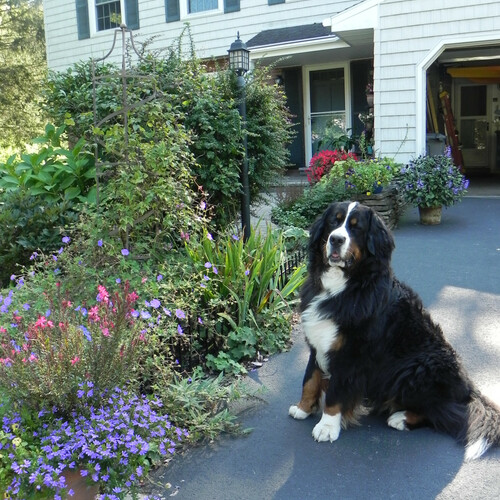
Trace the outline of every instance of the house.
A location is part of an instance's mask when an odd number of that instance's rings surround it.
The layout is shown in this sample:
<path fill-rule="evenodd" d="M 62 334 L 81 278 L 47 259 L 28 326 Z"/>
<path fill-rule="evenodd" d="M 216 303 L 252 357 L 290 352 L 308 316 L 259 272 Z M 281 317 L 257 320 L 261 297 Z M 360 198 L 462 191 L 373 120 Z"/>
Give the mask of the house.
<path fill-rule="evenodd" d="M 272 64 L 277 83 L 283 85 L 296 123 L 298 134 L 291 148 L 291 162 L 297 167 L 304 167 L 314 153 L 325 130 L 345 130 L 360 134 L 370 121 L 360 121 L 359 115 L 372 113 L 374 117 L 373 145 L 376 152 L 403 161 L 428 150 L 432 153 L 442 151 L 445 140 L 453 147 L 453 153 L 468 172 L 500 172 L 500 3 L 496 0 L 368 0 L 360 1 L 324 0 L 78 0 L 72 2 L 44 0 L 48 65 L 51 70 L 63 70 L 78 60 L 102 57 L 110 50 L 115 29 L 123 21 L 139 40 L 151 39 L 153 48 L 169 47 L 189 22 L 198 57 L 223 59 L 237 32 L 250 50 L 251 61 L 255 64 Z M 374 104 L 368 104 L 365 90 L 368 83 L 373 84 Z"/>

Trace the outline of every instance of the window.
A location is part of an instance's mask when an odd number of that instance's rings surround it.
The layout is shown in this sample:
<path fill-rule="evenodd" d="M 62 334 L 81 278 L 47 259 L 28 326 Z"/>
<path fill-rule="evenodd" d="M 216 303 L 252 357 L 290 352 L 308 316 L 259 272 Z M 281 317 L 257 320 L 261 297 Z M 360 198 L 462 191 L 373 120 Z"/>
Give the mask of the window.
<path fill-rule="evenodd" d="M 96 0 L 96 12 L 97 30 L 100 31 L 111 29 L 119 27 L 121 20 L 121 11 L 120 0 Z"/>
<path fill-rule="evenodd" d="M 188 0 L 188 13 L 195 13 L 210 10 L 214 10 L 218 8 L 218 0 Z"/>
<path fill-rule="evenodd" d="M 78 40 L 87 39 L 97 32 L 111 29 L 118 28 L 121 22 L 125 22 L 128 28 L 132 30 L 136 30 L 140 28 L 139 12 L 139 0 L 76 0 L 76 13 L 78 36 Z"/>

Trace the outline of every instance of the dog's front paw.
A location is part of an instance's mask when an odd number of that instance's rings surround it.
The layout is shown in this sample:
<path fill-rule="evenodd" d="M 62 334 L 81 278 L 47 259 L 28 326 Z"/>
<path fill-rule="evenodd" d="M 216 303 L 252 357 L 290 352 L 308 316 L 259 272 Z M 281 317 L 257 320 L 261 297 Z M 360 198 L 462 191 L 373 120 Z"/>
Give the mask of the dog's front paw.
<path fill-rule="evenodd" d="M 310 414 L 301 409 L 296 405 L 292 405 L 289 409 L 289 415 L 293 417 L 295 419 L 306 419 Z"/>
<path fill-rule="evenodd" d="M 341 413 L 331 416 L 323 413 L 322 417 L 319 423 L 313 428 L 312 434 L 315 440 L 319 442 L 324 442 L 328 441 L 332 442 L 338 439 L 340 433 L 341 425 Z"/>
<path fill-rule="evenodd" d="M 408 430 L 409 430 L 406 421 L 406 415 L 405 411 L 399 411 L 390 415 L 387 421 L 388 426 L 401 431 Z"/>

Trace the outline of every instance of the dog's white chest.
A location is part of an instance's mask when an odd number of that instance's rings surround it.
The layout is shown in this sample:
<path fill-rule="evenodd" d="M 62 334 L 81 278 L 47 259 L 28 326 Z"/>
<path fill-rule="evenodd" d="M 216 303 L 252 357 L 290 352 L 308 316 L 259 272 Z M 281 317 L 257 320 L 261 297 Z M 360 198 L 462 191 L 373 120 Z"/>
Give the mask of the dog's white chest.
<path fill-rule="evenodd" d="M 332 268 L 323 275 L 321 279 L 325 290 L 314 299 L 311 302 L 307 308 L 302 314 L 302 323 L 306 337 L 309 343 L 316 351 L 316 359 L 319 367 L 325 374 L 329 374 L 328 365 L 328 354 L 332 347 L 338 335 L 338 325 L 331 319 L 325 317 L 325 313 L 320 311 L 320 307 L 323 303 L 344 290 L 346 281 L 341 270 L 336 268 Z"/>

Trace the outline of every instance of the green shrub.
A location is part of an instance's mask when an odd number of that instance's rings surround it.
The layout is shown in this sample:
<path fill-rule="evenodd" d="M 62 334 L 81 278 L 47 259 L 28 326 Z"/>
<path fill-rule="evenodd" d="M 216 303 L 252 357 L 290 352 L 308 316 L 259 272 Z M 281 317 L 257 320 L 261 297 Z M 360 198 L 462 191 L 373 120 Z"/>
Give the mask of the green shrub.
<path fill-rule="evenodd" d="M 0 286 L 7 286 L 11 274 L 18 274 L 18 265 L 26 265 L 30 262 L 29 257 L 37 250 L 42 249 L 48 252 L 57 250 L 61 245 L 61 228 L 75 222 L 78 218 L 74 202 L 66 200 L 53 201 L 49 199 L 41 200 L 39 196 L 30 196 L 25 190 L 8 191 L 0 196 L 0 266 Z"/>
<path fill-rule="evenodd" d="M 198 185 L 202 186 L 208 197 L 207 201 L 214 207 L 213 220 L 218 227 L 224 227 L 235 219 L 239 209 L 241 188 L 240 171 L 243 155 L 242 131 L 236 98 L 237 92 L 234 74 L 228 70 L 211 73 L 193 56 L 187 59 L 179 52 L 180 40 L 163 58 L 148 53 L 139 64 L 129 66 L 132 71 L 152 78 L 134 80 L 134 84 L 128 87 L 128 102 L 136 103 L 158 91 L 158 97 L 146 105 L 136 107 L 129 117 L 130 134 L 141 133 L 143 137 L 157 136 L 157 127 L 163 124 L 157 117 L 166 116 L 165 122 L 170 131 L 184 129 L 192 158 L 190 165 Z M 270 75 L 266 68 L 253 71 L 247 75 L 247 119 L 250 190 L 254 200 L 273 183 L 288 161 L 287 143 L 292 137 L 290 116 L 285 104 L 285 96 L 277 87 L 269 84 Z M 52 74 L 45 95 L 47 112 L 56 119 L 68 122 L 68 133 L 73 137 L 84 137 L 93 144 L 97 138 L 106 140 L 107 148 L 100 148 L 100 159 L 123 162 L 119 138 L 123 133 L 119 116 L 104 121 L 98 130 L 92 128 L 92 87 L 90 63 L 80 63 L 65 73 Z M 120 108 L 117 89 L 122 83 L 114 66 L 98 66 L 99 83 L 96 94 L 98 118 L 100 120 Z M 179 145 L 174 141 L 169 144 L 170 150 L 184 152 L 185 141 Z M 115 139 L 116 147 L 109 146 Z M 70 119 L 78 116 L 78 120 Z"/>

